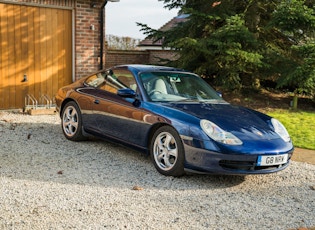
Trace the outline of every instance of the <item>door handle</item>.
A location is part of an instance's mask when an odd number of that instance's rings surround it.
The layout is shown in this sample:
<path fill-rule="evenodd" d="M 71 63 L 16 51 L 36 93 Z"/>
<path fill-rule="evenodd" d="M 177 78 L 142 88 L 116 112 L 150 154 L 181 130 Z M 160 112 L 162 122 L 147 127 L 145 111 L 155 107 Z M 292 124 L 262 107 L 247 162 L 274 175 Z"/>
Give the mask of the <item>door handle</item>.
<path fill-rule="evenodd" d="M 94 102 L 96 104 L 100 104 L 100 101 L 97 99 L 95 99 Z"/>

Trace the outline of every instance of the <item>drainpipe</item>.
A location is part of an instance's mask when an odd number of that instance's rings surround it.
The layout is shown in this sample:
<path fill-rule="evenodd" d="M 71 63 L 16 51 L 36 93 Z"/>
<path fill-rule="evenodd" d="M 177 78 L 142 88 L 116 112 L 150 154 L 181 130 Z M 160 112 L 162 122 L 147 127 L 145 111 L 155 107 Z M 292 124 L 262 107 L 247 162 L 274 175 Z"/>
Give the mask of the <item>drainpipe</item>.
<path fill-rule="evenodd" d="M 101 7 L 100 16 L 101 17 L 100 24 L 101 31 L 100 46 L 100 70 L 104 68 L 103 66 L 104 62 L 103 58 L 104 54 L 104 34 L 105 36 L 104 27 L 105 21 L 104 23 L 105 13 L 105 6 L 106 6 L 108 2 L 118 2 L 121 0 L 105 0 Z"/>

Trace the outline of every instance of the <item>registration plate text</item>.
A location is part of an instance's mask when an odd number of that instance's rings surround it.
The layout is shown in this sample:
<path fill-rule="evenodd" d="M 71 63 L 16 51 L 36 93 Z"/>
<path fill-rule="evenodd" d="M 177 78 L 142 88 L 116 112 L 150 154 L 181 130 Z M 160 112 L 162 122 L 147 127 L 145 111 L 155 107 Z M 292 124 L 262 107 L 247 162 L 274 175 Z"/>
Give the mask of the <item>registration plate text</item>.
<path fill-rule="evenodd" d="M 264 166 L 279 165 L 287 163 L 288 159 L 288 154 L 283 154 L 281 155 L 275 155 L 259 156 L 258 159 L 257 165 L 260 166 Z"/>

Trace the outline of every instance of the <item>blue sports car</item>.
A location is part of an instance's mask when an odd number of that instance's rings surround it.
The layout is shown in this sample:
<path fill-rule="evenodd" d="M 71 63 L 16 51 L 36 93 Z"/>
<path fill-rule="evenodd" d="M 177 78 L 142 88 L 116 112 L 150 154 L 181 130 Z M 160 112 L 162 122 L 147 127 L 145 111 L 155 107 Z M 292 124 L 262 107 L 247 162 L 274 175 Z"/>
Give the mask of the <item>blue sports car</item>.
<path fill-rule="evenodd" d="M 66 138 L 73 141 L 79 141 L 94 136 L 121 143 L 138 150 L 147 152 L 151 156 L 154 166 L 161 174 L 169 176 L 180 176 L 188 172 L 224 174 L 260 174 L 276 172 L 288 167 L 294 148 L 290 137 L 284 126 L 277 120 L 259 112 L 246 108 L 232 105 L 228 103 L 200 77 L 195 74 L 175 68 L 145 65 L 122 65 L 98 72 L 83 78 L 72 84 L 59 89 L 56 98 L 57 109 L 60 114 L 62 130 Z"/>

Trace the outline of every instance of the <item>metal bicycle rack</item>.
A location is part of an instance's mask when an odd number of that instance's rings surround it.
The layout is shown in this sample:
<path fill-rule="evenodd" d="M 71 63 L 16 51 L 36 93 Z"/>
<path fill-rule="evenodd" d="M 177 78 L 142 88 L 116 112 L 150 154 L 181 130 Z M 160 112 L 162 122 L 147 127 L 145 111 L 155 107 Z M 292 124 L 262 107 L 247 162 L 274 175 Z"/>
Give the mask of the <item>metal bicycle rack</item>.
<path fill-rule="evenodd" d="M 31 94 L 27 94 L 25 97 L 25 104 L 24 111 L 27 111 L 31 109 L 35 110 L 40 109 L 51 109 L 55 108 L 55 104 L 54 104 L 52 99 L 47 95 L 45 94 L 40 96 L 39 101 L 32 95 Z"/>

